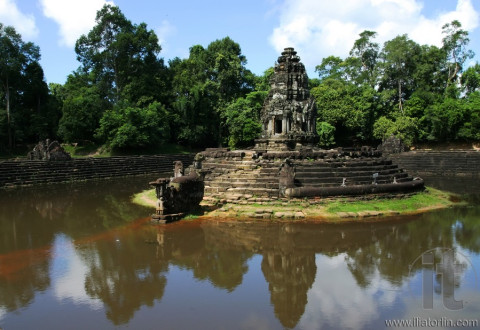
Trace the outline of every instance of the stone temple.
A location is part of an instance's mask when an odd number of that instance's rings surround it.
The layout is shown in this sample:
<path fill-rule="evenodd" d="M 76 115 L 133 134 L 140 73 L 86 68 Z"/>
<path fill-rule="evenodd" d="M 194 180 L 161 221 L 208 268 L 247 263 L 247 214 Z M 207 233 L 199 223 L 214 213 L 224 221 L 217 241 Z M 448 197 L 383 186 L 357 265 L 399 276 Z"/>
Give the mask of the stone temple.
<path fill-rule="evenodd" d="M 285 48 L 275 65 L 274 74 L 271 80 L 271 88 L 263 108 L 261 116 L 263 131 L 261 138 L 256 141 L 255 150 L 298 150 L 308 148 L 312 149 L 318 143 L 318 137 L 316 131 L 316 116 L 317 112 L 315 102 L 309 91 L 308 84 L 308 78 L 305 68 L 293 48 Z"/>
<path fill-rule="evenodd" d="M 276 200 L 286 201 L 307 199 L 312 203 L 320 202 L 323 198 L 333 196 L 356 196 L 360 198 L 402 196 L 424 189 L 423 179 L 412 177 L 396 164 L 383 151 L 367 146 L 356 148 L 340 148 L 324 150 L 317 147 L 318 139 L 316 131 L 316 107 L 314 99 L 310 96 L 305 68 L 293 48 L 285 48 L 275 66 L 275 70 L 270 82 L 271 89 L 265 101 L 261 116 L 263 131 L 253 148 L 246 150 L 231 150 L 224 148 L 210 148 L 196 155 L 194 165 L 190 167 L 193 179 L 202 176 L 203 199 L 212 203 L 234 203 L 243 204 L 268 202 Z M 174 189 L 173 197 L 182 195 Z"/>

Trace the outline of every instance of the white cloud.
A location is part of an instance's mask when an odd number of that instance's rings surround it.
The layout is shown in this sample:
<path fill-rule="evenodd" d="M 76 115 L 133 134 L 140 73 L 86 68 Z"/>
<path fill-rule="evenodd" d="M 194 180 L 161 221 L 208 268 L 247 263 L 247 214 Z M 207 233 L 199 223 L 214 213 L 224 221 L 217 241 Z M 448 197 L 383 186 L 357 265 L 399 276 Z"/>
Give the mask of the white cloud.
<path fill-rule="evenodd" d="M 168 48 L 168 43 L 167 39 L 176 33 L 176 29 L 174 25 L 173 25 L 167 20 L 163 20 L 160 26 L 155 29 L 155 32 L 158 38 L 158 41 L 164 53 Z"/>
<path fill-rule="evenodd" d="M 43 9 L 43 14 L 47 17 L 52 19 L 59 24 L 60 44 L 71 47 L 82 34 L 86 34 L 95 24 L 95 17 L 98 10 L 102 8 L 104 4 L 109 4 L 114 5 L 113 1 L 103 0 L 80 0 L 76 1 L 54 0 L 41 0 L 41 4 Z"/>
<path fill-rule="evenodd" d="M 0 308 L 0 321 L 2 321 L 2 319 L 6 316 L 7 312 L 6 309 L 2 308 Z"/>
<path fill-rule="evenodd" d="M 87 277 L 89 269 L 87 265 L 82 260 L 72 242 L 65 235 L 58 235 L 55 240 L 54 245 L 54 252 L 55 256 L 52 263 L 52 271 L 56 274 L 50 277 L 55 279 L 52 284 L 55 297 L 61 301 L 66 300 L 70 300 L 77 304 L 84 304 L 89 306 L 93 310 L 101 309 L 103 305 L 100 300 L 90 297 L 86 292 L 84 283 Z"/>
<path fill-rule="evenodd" d="M 299 324 L 299 328 L 308 329 L 318 329 L 335 327 L 352 329 L 363 328 L 369 323 L 378 319 L 381 314 L 381 307 L 392 307 L 399 293 L 392 289 L 391 284 L 384 280 L 377 271 L 371 276 L 369 285 L 366 289 L 360 287 L 351 274 L 345 261 L 346 255 L 341 254 L 331 258 L 321 255 L 316 256 L 317 273 L 315 281 L 308 293 L 308 303 Z"/>
<path fill-rule="evenodd" d="M 28 15 L 23 13 L 19 10 L 15 1 L 13 0 L 0 0 L 0 20 L 3 24 L 13 26 L 17 32 L 21 34 L 23 39 L 30 39 L 35 38 L 38 34 L 38 30 L 36 26 L 34 16 L 31 14 Z"/>
<path fill-rule="evenodd" d="M 421 44 L 441 45 L 442 35 L 442 25 L 456 19 L 460 21 L 464 30 L 471 31 L 479 25 L 479 13 L 475 11 L 471 0 L 458 0 L 455 11 L 437 13 L 436 17 L 428 17 L 422 12 L 423 6 L 420 0 L 350 0 L 336 1 L 302 0 L 285 0 L 279 11 L 280 15 L 280 24 L 274 30 L 270 37 L 270 42 L 278 53 L 286 47 L 295 47 L 307 69 L 312 70 L 314 66 L 320 64 L 323 58 L 332 55 L 343 57 L 348 56 L 349 51 L 360 33 L 365 30 L 372 30 L 378 33 L 376 40 L 381 46 L 384 42 L 402 34 L 408 34 L 410 38 Z"/>

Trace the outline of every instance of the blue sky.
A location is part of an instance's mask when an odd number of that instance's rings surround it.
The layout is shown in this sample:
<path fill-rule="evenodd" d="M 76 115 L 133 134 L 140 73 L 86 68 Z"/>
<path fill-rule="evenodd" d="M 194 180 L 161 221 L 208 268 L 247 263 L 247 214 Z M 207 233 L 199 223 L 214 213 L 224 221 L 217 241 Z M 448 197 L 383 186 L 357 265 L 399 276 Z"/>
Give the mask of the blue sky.
<path fill-rule="evenodd" d="M 406 32 L 410 38 L 421 44 L 441 45 L 441 26 L 457 18 L 470 35 L 470 48 L 477 54 L 474 61 L 480 61 L 480 0 L 244 0 L 240 1 L 214 0 L 193 1 L 187 0 L 21 0 L 0 0 L 0 22 L 14 26 L 26 41 L 31 41 L 40 46 L 42 57 L 41 63 L 44 70 L 47 82 L 64 83 L 68 75 L 79 66 L 74 49 L 74 43 L 81 34 L 86 34 L 93 27 L 95 14 L 105 3 L 116 4 L 132 23 L 144 22 L 158 34 L 162 48 L 161 56 L 167 60 L 175 57 L 188 58 L 189 47 L 198 44 L 206 47 L 212 41 L 228 36 L 239 44 L 248 61 L 247 68 L 259 75 L 274 63 L 283 48 L 291 46 L 295 47 L 304 64 L 310 77 L 315 77 L 314 68 L 328 55 L 346 57 L 359 33 L 366 29 L 378 32 L 377 40 L 380 44 Z"/>

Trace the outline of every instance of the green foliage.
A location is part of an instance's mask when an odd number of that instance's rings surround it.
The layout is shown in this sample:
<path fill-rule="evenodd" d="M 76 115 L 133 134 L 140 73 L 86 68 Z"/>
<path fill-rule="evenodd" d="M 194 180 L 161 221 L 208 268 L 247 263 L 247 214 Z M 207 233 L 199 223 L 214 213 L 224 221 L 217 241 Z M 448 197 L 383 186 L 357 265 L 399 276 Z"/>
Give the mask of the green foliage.
<path fill-rule="evenodd" d="M 81 67 L 70 75 L 64 85 L 52 84 L 47 87 L 39 61 L 39 48 L 33 44 L 24 42 L 14 29 L 0 24 L 0 150 L 14 149 L 16 143 L 31 143 L 39 139 L 59 137 L 67 142 L 90 141 L 105 143 L 111 149 L 130 152 L 137 147 L 156 149 L 155 146 L 163 144 L 203 148 L 227 144 L 233 148 L 250 146 L 261 130 L 259 115 L 275 69 L 269 67 L 262 76 L 255 76 L 246 67 L 247 62 L 238 43 L 227 37 L 213 41 L 207 46 L 193 45 L 187 59 L 174 58 L 167 67 L 159 56 L 161 49 L 156 35 L 145 23 L 133 24 L 116 6 L 106 5 L 97 13 L 96 24 L 89 33 L 78 38 L 75 49 Z M 322 146 L 371 144 L 394 134 L 401 136 L 409 145 L 415 141 L 431 141 L 480 140 L 480 116 L 479 112 L 480 66 L 464 67 L 473 54 L 467 47 L 470 39 L 457 20 L 443 26 L 444 37 L 442 47 L 417 44 L 406 35 L 398 36 L 380 46 L 375 40 L 376 31 L 363 31 L 353 44 L 348 57 L 328 56 L 315 68 L 319 76 L 310 80 L 311 95 L 317 100 L 318 115 L 317 122 Z"/>
<path fill-rule="evenodd" d="M 473 58 L 474 54 L 472 50 L 466 49 L 469 42 L 468 32 L 462 29 L 459 21 L 455 20 L 450 23 L 445 24 L 442 31 L 445 36 L 442 41 L 443 41 L 442 49 L 446 55 L 446 64 L 448 72 L 447 81 L 447 86 L 457 81 L 459 72 L 460 74 L 464 63 L 469 59 Z"/>
<path fill-rule="evenodd" d="M 466 93 L 469 94 L 480 90 L 480 64 L 476 63 L 473 67 L 470 67 L 463 73 L 461 78 L 461 82 L 464 87 Z"/>
<path fill-rule="evenodd" d="M 330 124 L 327 122 L 318 122 L 318 119 L 316 127 L 317 133 L 319 136 L 319 146 L 324 148 L 328 148 L 334 146 L 335 144 L 335 127 Z"/>
<path fill-rule="evenodd" d="M 464 100 L 452 98 L 447 98 L 440 102 L 436 103 L 426 109 L 425 114 L 425 121 L 429 124 L 430 134 L 428 137 L 429 140 L 443 141 L 452 141 L 457 139 L 459 130 L 465 121 L 466 115 Z"/>
<path fill-rule="evenodd" d="M 255 78 L 251 72 L 245 68 L 246 60 L 241 53 L 240 46 L 228 37 L 210 43 L 206 49 L 199 45 L 191 47 L 189 58 L 184 60 L 176 59 L 170 61 L 173 79 L 173 90 L 176 98 L 173 103 L 174 115 L 173 129 L 176 133 L 176 142 L 193 146 L 216 146 L 227 138 L 228 133 L 226 109 L 229 103 L 251 91 L 255 82 Z M 253 129 L 253 123 L 247 124 Z M 257 83 L 262 84 L 259 80 Z"/>
<path fill-rule="evenodd" d="M 413 41 L 409 39 L 407 35 L 403 35 L 386 42 L 380 56 L 382 59 L 381 69 L 383 73 L 380 85 L 380 91 L 384 90 L 388 90 L 388 94 L 396 97 L 389 100 L 390 104 L 397 104 L 399 110 L 404 116 L 403 102 L 408 99 L 414 90 L 414 82 L 412 78 L 415 71 L 416 66 L 421 51 L 421 47 Z M 395 94 L 389 92 L 396 90 Z"/>
<path fill-rule="evenodd" d="M 74 74 L 70 76 L 65 86 L 64 90 L 60 92 L 63 99 L 62 116 L 59 122 L 58 135 L 66 142 L 74 142 L 80 140 L 92 140 L 95 131 L 99 125 L 99 121 L 106 107 L 106 103 L 102 98 L 97 85 L 92 85 L 88 86 L 83 85 L 84 76 Z"/>
<path fill-rule="evenodd" d="M 335 79 L 329 78 L 322 81 L 319 86 L 312 89 L 310 94 L 316 99 L 318 117 L 317 118 L 318 122 L 326 122 L 336 128 L 335 140 L 340 143 L 351 143 L 352 139 L 357 140 L 365 140 L 369 138 L 371 134 L 369 130 L 371 126 L 369 123 L 376 107 L 376 101 L 374 98 L 374 90 L 367 85 L 359 87 L 351 83 Z"/>
<path fill-rule="evenodd" d="M 240 98 L 228 105 L 225 112 L 226 124 L 229 134 L 228 144 L 230 148 L 246 147 L 252 145 L 254 140 L 258 137 L 261 132 L 260 113 L 262 106 L 267 94 L 265 91 L 258 91 L 247 94 L 245 98 Z"/>
<path fill-rule="evenodd" d="M 170 132 L 168 122 L 168 115 L 164 106 L 157 102 L 154 102 L 144 107 L 127 107 L 118 106 L 112 110 L 106 111 L 100 121 L 100 126 L 97 131 L 96 137 L 105 141 L 107 146 L 113 149 L 145 148 L 146 147 L 158 145 L 168 141 Z"/>
<path fill-rule="evenodd" d="M 465 100 L 464 108 L 465 112 L 465 119 L 462 125 L 458 131 L 457 137 L 464 140 L 471 140 L 480 141 L 480 91 L 477 91 L 470 94 L 468 99 Z"/>
<path fill-rule="evenodd" d="M 91 73 L 95 76 L 95 80 L 101 91 L 113 104 L 126 99 L 130 102 L 135 103 L 143 96 L 155 96 L 156 89 L 161 81 L 158 79 L 163 70 L 163 62 L 156 57 L 161 49 L 156 35 L 152 30 L 148 30 L 145 23 L 135 25 L 125 17 L 118 7 L 107 4 L 97 12 L 96 24 L 87 35 L 83 35 L 77 40 L 75 48 L 78 61 L 82 63 L 82 67 L 86 72 Z"/>
<path fill-rule="evenodd" d="M 473 140 L 478 139 L 478 109 L 476 92 L 479 88 L 480 70 L 478 64 L 463 71 L 466 60 L 472 57 L 473 52 L 467 49 L 468 41 L 468 33 L 462 29 L 459 21 L 454 21 L 444 26 L 443 47 L 419 45 L 404 34 L 386 42 L 381 49 L 373 40 L 377 34 L 372 31 L 363 31 L 355 42 L 350 52 L 350 56 L 344 59 L 334 56 L 325 57 L 316 68 L 320 78 L 318 85 L 312 88 L 311 93 L 317 101 L 318 113 L 318 122 L 325 122 L 335 127 L 335 141 L 340 144 L 351 144 L 356 141 L 364 143 L 377 139 L 384 139 L 392 134 L 399 135 L 408 144 L 418 141 L 436 141 Z"/>
<path fill-rule="evenodd" d="M 24 42 L 14 28 L 0 23 L 0 113 L 0 149 L 7 147 L 12 150 L 18 142 L 30 142 L 52 135 L 59 118 L 58 109 L 51 100 L 44 78 L 43 69 L 39 63 L 40 57 L 39 47 L 30 42 Z"/>
<path fill-rule="evenodd" d="M 402 139 L 403 142 L 407 145 L 412 145 L 416 137 L 416 133 L 418 128 L 417 119 L 405 116 L 400 116 L 393 120 L 382 116 L 375 122 L 373 132 L 374 137 L 380 139 L 384 140 L 393 135 L 394 135 Z"/>

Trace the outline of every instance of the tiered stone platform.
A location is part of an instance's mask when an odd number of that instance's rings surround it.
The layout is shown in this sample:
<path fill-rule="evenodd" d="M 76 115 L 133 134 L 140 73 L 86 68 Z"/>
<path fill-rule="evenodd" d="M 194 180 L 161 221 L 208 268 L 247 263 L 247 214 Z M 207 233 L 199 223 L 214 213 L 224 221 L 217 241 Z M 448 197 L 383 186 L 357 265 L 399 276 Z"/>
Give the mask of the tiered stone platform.
<path fill-rule="evenodd" d="M 143 156 L 125 156 L 102 158 L 82 158 L 65 161 L 50 161 L 44 160 L 36 161 L 32 160 L 8 161 L 0 161 L 0 188 L 30 185 L 86 180 L 145 174 L 156 174 L 172 172 L 172 165 L 174 161 L 180 160 L 188 164 L 193 162 L 193 155 L 145 155 Z"/>
<path fill-rule="evenodd" d="M 207 200 L 212 199 L 227 202 L 256 202 L 287 198 L 322 197 L 330 196 L 403 193 L 409 193 L 423 189 L 423 179 L 415 179 L 387 158 L 381 156 L 379 152 L 369 149 L 364 150 L 340 149 L 325 151 L 293 152 L 277 152 L 259 153 L 255 151 L 229 151 L 225 149 L 211 149 L 201 153 L 205 157 L 201 167 L 209 172 L 205 178 L 205 195 Z M 293 184 L 282 190 L 281 178 L 283 174 L 281 168 L 285 166 L 286 158 L 294 171 Z"/>

